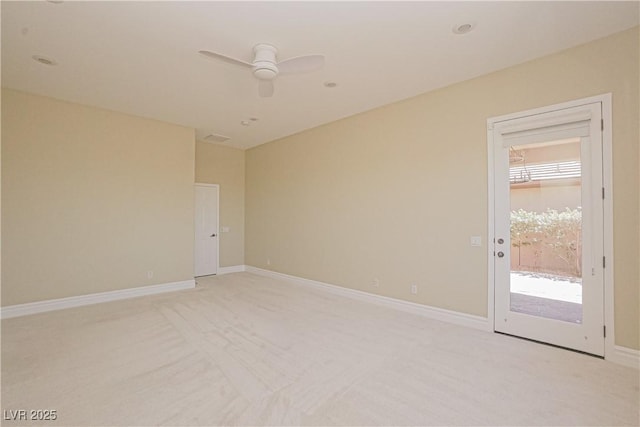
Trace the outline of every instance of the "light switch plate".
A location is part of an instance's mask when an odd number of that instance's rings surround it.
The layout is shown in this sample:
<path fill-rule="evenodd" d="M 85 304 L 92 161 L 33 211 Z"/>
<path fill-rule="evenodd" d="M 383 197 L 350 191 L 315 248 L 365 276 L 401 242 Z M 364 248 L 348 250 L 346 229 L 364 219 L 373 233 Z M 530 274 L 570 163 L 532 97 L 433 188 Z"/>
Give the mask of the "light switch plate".
<path fill-rule="evenodd" d="M 221 231 L 225 233 L 226 233 L 230 231 L 230 227 L 227 226 L 223 226 Z"/>
<path fill-rule="evenodd" d="M 481 236 L 471 236 L 470 238 L 470 242 L 471 246 L 481 246 Z"/>

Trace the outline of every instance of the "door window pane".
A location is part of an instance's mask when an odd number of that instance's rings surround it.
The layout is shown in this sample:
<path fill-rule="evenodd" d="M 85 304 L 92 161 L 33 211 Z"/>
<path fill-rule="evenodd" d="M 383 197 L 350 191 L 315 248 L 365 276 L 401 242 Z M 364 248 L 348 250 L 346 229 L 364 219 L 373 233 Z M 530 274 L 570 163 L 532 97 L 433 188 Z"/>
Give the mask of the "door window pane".
<path fill-rule="evenodd" d="M 582 323 L 582 220 L 580 138 L 510 147 L 510 172 L 511 236 L 510 311 L 575 323 Z"/>

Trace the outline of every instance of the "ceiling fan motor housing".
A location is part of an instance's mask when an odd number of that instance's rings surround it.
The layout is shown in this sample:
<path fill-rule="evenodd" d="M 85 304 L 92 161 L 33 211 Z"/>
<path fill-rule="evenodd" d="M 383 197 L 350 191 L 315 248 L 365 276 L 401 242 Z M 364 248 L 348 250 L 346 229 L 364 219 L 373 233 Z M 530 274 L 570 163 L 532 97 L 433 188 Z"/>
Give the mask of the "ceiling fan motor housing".
<path fill-rule="evenodd" d="M 261 80 L 272 80 L 278 75 L 278 69 L 276 65 L 276 59 L 277 49 L 271 45 L 265 44 L 259 44 L 254 47 L 255 57 L 253 63 L 253 73 L 255 77 Z"/>

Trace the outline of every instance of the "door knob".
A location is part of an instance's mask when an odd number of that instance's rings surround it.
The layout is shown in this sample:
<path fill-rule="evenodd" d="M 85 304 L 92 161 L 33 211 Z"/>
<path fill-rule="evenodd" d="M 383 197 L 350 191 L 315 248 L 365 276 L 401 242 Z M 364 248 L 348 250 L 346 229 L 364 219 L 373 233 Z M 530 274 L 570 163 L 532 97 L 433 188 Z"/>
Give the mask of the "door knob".
<path fill-rule="evenodd" d="M 497 253 L 497 256 L 500 258 L 504 257 L 504 253 L 501 251 Z"/>
<path fill-rule="evenodd" d="M 210 236 L 210 237 L 214 237 L 217 235 L 215 233 Z"/>

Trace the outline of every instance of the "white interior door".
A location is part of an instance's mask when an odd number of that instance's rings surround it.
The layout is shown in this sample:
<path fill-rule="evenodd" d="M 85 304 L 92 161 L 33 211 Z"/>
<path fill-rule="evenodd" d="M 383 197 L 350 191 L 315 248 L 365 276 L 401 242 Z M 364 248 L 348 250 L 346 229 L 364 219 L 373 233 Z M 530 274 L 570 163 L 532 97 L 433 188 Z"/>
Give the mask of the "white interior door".
<path fill-rule="evenodd" d="M 605 344 L 604 317 L 604 267 L 601 103 L 593 103 L 575 107 L 495 122 L 493 134 L 494 174 L 494 263 L 495 331 L 506 333 L 603 356 Z"/>
<path fill-rule="evenodd" d="M 218 219 L 219 209 L 219 189 L 218 185 L 208 184 L 195 184 L 195 258 L 194 277 L 217 274 L 218 266 L 218 249 L 219 223 Z"/>

